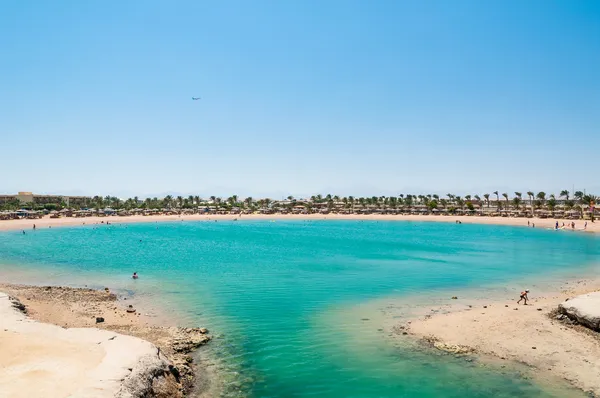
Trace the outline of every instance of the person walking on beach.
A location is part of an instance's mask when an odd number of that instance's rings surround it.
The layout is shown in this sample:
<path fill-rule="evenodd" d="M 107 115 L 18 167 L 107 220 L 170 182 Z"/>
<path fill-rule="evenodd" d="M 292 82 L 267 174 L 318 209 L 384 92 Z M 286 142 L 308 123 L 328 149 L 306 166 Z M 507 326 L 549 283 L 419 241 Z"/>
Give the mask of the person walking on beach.
<path fill-rule="evenodd" d="M 518 305 L 522 300 L 524 300 L 524 305 L 527 305 L 528 297 L 529 290 L 527 288 L 525 291 L 521 292 L 520 298 L 517 302 Z"/>

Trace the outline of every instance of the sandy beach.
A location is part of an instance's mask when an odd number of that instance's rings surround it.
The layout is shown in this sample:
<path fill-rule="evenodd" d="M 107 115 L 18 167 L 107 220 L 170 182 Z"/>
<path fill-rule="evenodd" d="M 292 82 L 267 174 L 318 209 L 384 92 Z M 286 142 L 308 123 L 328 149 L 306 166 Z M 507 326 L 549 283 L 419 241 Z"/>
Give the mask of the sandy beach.
<path fill-rule="evenodd" d="M 41 396 L 64 397 L 130 397 L 136 391 L 153 391 L 154 396 L 174 397 L 182 396 L 193 387 L 196 376 L 203 377 L 190 355 L 192 351 L 210 340 L 206 329 L 157 326 L 156 321 L 138 312 L 129 313 L 123 305 L 117 302 L 117 297 L 108 291 L 59 287 L 46 287 L 0 284 L 0 387 L 0 397 L 24 397 Z M 97 322 L 98 317 L 104 318 L 102 322 Z"/>
<path fill-rule="evenodd" d="M 585 221 L 581 220 L 552 219 L 496 217 L 476 216 L 409 215 L 347 215 L 335 214 L 321 215 L 317 214 L 303 215 L 289 215 L 277 214 L 271 215 L 253 214 L 251 215 L 178 215 L 130 216 L 94 217 L 74 218 L 70 217 L 60 218 L 51 218 L 47 216 L 37 220 L 25 219 L 0 221 L 0 230 L 31 230 L 34 224 L 39 228 L 91 225 L 108 222 L 112 224 L 190 221 L 241 220 L 347 220 L 392 221 L 439 222 L 455 223 L 459 221 L 465 224 L 485 224 L 519 226 L 528 227 L 528 222 L 535 224 L 535 228 L 554 228 L 557 221 L 561 225 L 570 226 L 571 222 L 575 222 L 575 231 L 583 231 Z M 588 220 L 585 232 L 600 232 L 600 222 L 593 223 Z M 569 226 L 565 231 L 572 231 Z"/>
<path fill-rule="evenodd" d="M 440 307 L 432 308 L 432 315 L 427 315 L 396 326 L 395 331 L 399 334 L 408 333 L 428 345 L 453 354 L 470 354 L 487 356 L 502 360 L 519 362 L 530 366 L 537 375 L 549 374 L 566 380 L 595 397 L 600 395 L 600 334 L 581 326 L 560 318 L 556 312 L 558 304 L 577 295 L 600 290 L 600 280 L 582 280 L 564 283 L 558 291 L 550 293 L 544 291 L 543 296 L 536 296 L 535 292 L 531 292 L 529 305 L 517 305 L 515 296 L 500 300 L 471 300 L 461 297 L 461 301 L 470 303 L 462 306 L 452 304 L 453 300 L 449 296 L 448 304 Z"/>

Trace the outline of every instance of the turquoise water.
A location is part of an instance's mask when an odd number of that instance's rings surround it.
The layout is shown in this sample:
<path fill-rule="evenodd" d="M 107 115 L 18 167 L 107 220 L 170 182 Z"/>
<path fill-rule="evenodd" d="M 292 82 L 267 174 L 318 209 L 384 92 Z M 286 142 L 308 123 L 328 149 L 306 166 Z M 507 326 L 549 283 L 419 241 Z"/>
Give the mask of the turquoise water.
<path fill-rule="evenodd" d="M 389 336 L 388 326 L 406 306 L 427 304 L 425 297 L 448 297 L 448 292 L 509 284 L 518 290 L 531 280 L 582 272 L 597 264 L 600 257 L 600 242 L 596 235 L 515 227 L 436 223 L 365 221 L 223 221 L 88 226 L 0 234 L 0 262 L 6 270 L 17 268 L 33 278 L 44 276 L 46 282 L 110 287 L 129 291 L 140 299 L 174 312 L 185 323 L 207 326 L 217 338 L 210 345 L 227 396 L 278 397 L 515 397 L 576 396 L 580 393 L 563 386 L 545 386 L 519 376 L 520 369 L 502 370 L 416 347 L 411 342 Z M 134 270 L 142 276 L 136 282 L 129 278 Z M 386 315 L 393 306 L 395 315 Z"/>

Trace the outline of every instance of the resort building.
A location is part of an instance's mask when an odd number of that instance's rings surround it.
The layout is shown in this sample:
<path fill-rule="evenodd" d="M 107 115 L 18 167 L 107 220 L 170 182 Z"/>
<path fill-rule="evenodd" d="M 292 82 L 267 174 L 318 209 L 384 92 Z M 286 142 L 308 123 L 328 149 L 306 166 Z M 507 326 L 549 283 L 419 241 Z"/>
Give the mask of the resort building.
<path fill-rule="evenodd" d="M 19 203 L 28 204 L 44 205 L 47 204 L 59 204 L 64 203 L 68 206 L 84 206 L 90 202 L 91 198 L 83 196 L 50 195 L 41 195 L 30 192 L 19 192 L 15 195 L 0 195 L 0 205 L 18 200 Z"/>

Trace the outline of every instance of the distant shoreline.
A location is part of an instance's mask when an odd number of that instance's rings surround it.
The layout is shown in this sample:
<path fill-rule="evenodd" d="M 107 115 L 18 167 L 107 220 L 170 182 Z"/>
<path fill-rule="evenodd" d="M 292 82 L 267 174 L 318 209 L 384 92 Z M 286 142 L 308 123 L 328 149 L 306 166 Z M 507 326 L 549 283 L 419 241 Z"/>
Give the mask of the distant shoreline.
<path fill-rule="evenodd" d="M 458 221 L 465 224 L 479 224 L 517 226 L 526 227 L 530 224 L 535 224 L 535 228 L 553 229 L 557 220 L 560 227 L 564 222 L 565 230 L 571 231 L 570 224 L 575 221 L 575 231 L 582 231 L 586 221 L 582 220 L 553 219 L 502 217 L 476 216 L 411 215 L 352 215 L 330 214 L 289 215 L 279 214 L 270 215 L 258 214 L 245 215 L 159 215 L 143 216 L 139 215 L 100 217 L 95 216 L 77 218 L 73 217 L 57 218 L 44 217 L 40 219 L 29 219 L 7 220 L 0 221 L 0 231 L 19 230 L 30 231 L 34 224 L 39 228 L 74 226 L 89 225 L 106 223 L 115 224 L 136 223 L 190 221 L 272 220 L 350 220 L 377 221 L 403 221 L 456 223 Z M 584 232 L 600 232 L 600 222 L 593 223 L 587 220 L 587 228 Z"/>

